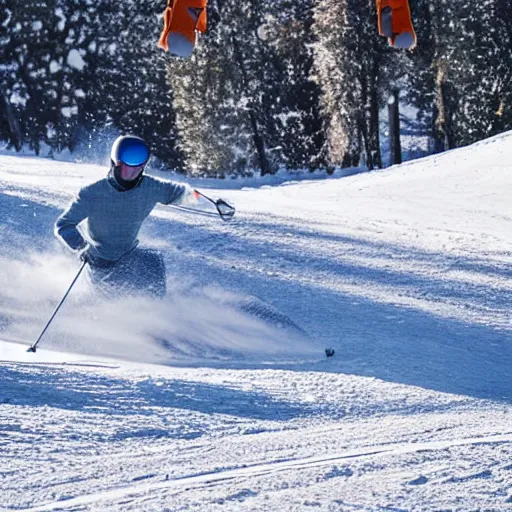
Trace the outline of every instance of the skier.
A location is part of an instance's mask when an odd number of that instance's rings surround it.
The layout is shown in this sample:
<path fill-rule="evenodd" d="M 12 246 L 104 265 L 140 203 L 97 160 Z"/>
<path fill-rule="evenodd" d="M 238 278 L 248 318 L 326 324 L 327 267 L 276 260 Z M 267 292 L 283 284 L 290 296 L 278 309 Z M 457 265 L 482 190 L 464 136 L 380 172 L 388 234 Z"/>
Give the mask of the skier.
<path fill-rule="evenodd" d="M 150 157 L 150 150 L 143 139 L 130 135 L 118 137 L 112 146 L 110 170 L 107 177 L 82 188 L 72 203 L 58 218 L 55 225 L 55 234 L 70 248 L 79 254 L 82 261 L 87 261 L 90 280 L 108 293 L 115 291 L 148 293 L 161 298 L 166 293 L 166 275 L 163 257 L 159 252 L 138 246 L 138 233 L 143 222 L 149 215 L 157 203 L 178 205 L 193 204 L 198 200 L 195 192 L 187 185 L 159 179 L 145 174 L 144 170 Z M 77 227 L 86 219 L 84 229 Z"/>

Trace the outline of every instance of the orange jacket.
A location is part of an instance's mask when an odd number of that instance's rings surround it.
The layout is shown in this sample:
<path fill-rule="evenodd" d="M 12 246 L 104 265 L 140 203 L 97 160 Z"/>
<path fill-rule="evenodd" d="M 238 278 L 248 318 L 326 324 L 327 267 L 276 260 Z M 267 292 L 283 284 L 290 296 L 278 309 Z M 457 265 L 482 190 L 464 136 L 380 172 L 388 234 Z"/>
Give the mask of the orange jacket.
<path fill-rule="evenodd" d="M 385 36 L 390 37 L 382 31 L 382 10 L 389 6 L 392 11 L 392 30 L 393 34 L 400 34 L 406 32 L 414 32 L 413 28 L 408 0 L 377 0 L 377 5 L 379 34 Z"/>
<path fill-rule="evenodd" d="M 164 14 L 164 27 L 159 40 L 158 46 L 164 50 L 169 51 L 168 44 L 168 37 L 171 32 L 179 32 L 193 43 L 195 42 L 195 31 L 206 32 L 207 24 L 207 16 L 206 12 L 207 0 L 168 0 L 168 4 Z"/>

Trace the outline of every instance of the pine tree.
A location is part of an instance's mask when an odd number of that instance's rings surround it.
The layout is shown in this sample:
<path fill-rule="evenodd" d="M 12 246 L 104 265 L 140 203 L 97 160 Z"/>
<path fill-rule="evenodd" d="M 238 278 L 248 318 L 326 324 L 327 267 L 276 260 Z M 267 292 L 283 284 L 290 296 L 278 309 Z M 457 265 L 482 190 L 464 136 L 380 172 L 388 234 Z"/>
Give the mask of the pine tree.
<path fill-rule="evenodd" d="M 86 60 L 88 64 L 82 76 L 82 83 L 85 87 L 84 107 L 80 112 L 80 134 L 77 143 L 86 146 L 99 145 L 105 153 L 116 133 L 131 133 L 145 138 L 151 146 L 153 153 L 170 167 L 178 167 L 182 164 L 177 147 L 177 137 L 171 92 L 167 83 L 165 64 L 167 57 L 156 45 L 160 24 L 153 0 L 117 2 L 110 0 L 101 0 L 91 9 L 88 21 L 82 28 L 82 37 L 87 43 Z"/>
<path fill-rule="evenodd" d="M 410 57 L 414 60 L 415 72 L 410 74 L 411 96 L 423 115 L 432 117 L 434 149 L 438 151 L 453 148 L 479 140 L 504 130 L 511 126 L 511 112 L 509 107 L 511 99 L 510 85 L 511 54 L 511 22 L 505 14 L 511 6 L 509 0 L 476 3 L 463 0 L 455 3 L 444 0 L 419 0 L 413 13 L 418 15 L 418 36 L 420 43 L 417 51 Z"/>
<path fill-rule="evenodd" d="M 250 166 L 248 162 L 252 153 L 248 117 L 245 113 L 246 101 L 241 91 L 235 89 L 242 81 L 241 74 L 228 54 L 232 49 L 233 44 L 228 30 L 217 22 L 214 11 L 210 18 L 210 26 L 208 35 L 204 37 L 190 60 L 171 59 L 168 64 L 168 74 L 174 95 L 174 104 L 180 136 L 180 148 L 185 156 L 187 171 L 192 174 L 214 174 L 235 169 L 243 170 Z"/>
<path fill-rule="evenodd" d="M 2 76 L 3 104 L 9 120 L 13 112 L 16 120 L 9 123 L 11 136 L 19 129 L 21 136 L 15 135 L 39 154 L 42 141 L 52 146 L 56 126 L 65 124 L 63 118 L 74 113 L 75 107 L 74 98 L 70 98 L 67 91 L 68 77 L 73 74 L 73 69 L 66 67 L 66 48 L 64 44 L 67 35 L 61 29 L 58 6 L 55 0 L 40 0 L 31 4 L 30 9 L 24 4 L 13 4 L 8 11 L 8 18 L 3 25 L 6 29 L 6 43 L 3 47 L 3 52 L 6 59 L 8 72 Z"/>
<path fill-rule="evenodd" d="M 326 136 L 325 155 L 330 166 L 357 166 L 362 154 L 368 168 L 381 167 L 379 132 L 379 110 L 382 103 L 384 88 L 384 79 L 389 73 L 385 71 L 393 57 L 383 40 L 376 35 L 376 14 L 373 0 L 317 0 L 315 12 L 315 30 L 318 40 L 314 47 L 315 55 L 314 76 L 322 91 L 322 111 Z"/>
<path fill-rule="evenodd" d="M 217 0 L 210 3 L 210 24 L 207 36 L 203 38 L 193 57 L 188 62 L 172 61 L 169 65 L 169 73 L 174 93 L 174 102 L 181 139 L 181 148 L 186 156 L 187 168 L 192 173 L 222 174 L 228 172 L 245 172 L 259 168 L 263 175 L 272 171 L 268 150 L 271 145 L 266 138 L 265 127 L 265 106 L 271 106 L 272 95 L 262 88 L 261 79 L 263 75 L 274 77 L 272 62 L 256 32 L 261 14 L 251 2 L 243 3 L 232 0 Z"/>
<path fill-rule="evenodd" d="M 12 51 L 14 47 L 14 17 L 16 5 L 15 0 L 6 0 L 4 9 L 0 10 L 0 63 L 0 111 L 0 140 L 5 140 L 18 151 L 21 149 L 23 142 L 23 135 L 22 128 L 19 122 L 18 102 L 15 91 L 16 75 L 19 66 Z"/>
<path fill-rule="evenodd" d="M 320 108 L 320 88 L 311 78 L 313 59 L 312 44 L 315 39 L 313 32 L 313 16 L 314 0 L 289 0 L 271 3 L 268 7 L 268 13 L 258 31 L 259 36 L 275 51 L 277 60 L 276 64 L 282 71 L 279 78 L 277 97 L 278 103 L 270 105 L 273 114 L 267 118 L 271 123 L 267 130 L 273 132 L 280 149 L 280 161 L 288 168 L 308 168 L 312 170 L 323 164 L 321 153 L 324 141 Z"/>
<path fill-rule="evenodd" d="M 188 168 L 195 173 L 243 173 L 258 169 L 263 174 L 273 172 L 281 165 L 289 167 L 316 167 L 322 138 L 318 107 L 318 88 L 308 79 L 312 58 L 306 46 L 311 34 L 311 13 L 304 4 L 300 10 L 298 1 L 281 1 L 253 0 L 243 3 L 232 0 L 215 0 L 211 2 L 209 32 L 189 62 L 172 62 L 169 71 L 173 88 L 183 150 L 186 155 Z"/>
<path fill-rule="evenodd" d="M 492 124 L 492 133 L 498 133 L 512 128 L 512 88 L 510 85 L 512 82 L 512 19 L 510 15 L 512 11 L 512 0 L 496 0 L 494 5 L 495 13 L 495 29 L 493 32 L 493 39 L 496 43 L 498 47 L 495 56 L 495 63 L 494 67 L 496 78 L 496 88 L 495 95 L 498 104 L 495 112 L 496 115 Z"/>
<path fill-rule="evenodd" d="M 6 120 L 1 137 L 12 142 L 19 149 L 24 142 L 38 154 L 43 142 L 56 151 L 81 149 L 93 154 L 95 146 L 100 146 L 101 160 L 104 161 L 113 138 L 121 131 L 139 134 L 147 139 L 157 156 L 169 166 L 176 167 L 180 165 L 172 98 L 166 79 L 165 56 L 156 46 L 160 24 L 153 0 L 119 2 L 112 0 L 103 0 L 93 3 L 87 0 L 38 0 L 29 6 L 9 0 L 10 4 L 2 15 L 2 62 L 0 114 Z"/>

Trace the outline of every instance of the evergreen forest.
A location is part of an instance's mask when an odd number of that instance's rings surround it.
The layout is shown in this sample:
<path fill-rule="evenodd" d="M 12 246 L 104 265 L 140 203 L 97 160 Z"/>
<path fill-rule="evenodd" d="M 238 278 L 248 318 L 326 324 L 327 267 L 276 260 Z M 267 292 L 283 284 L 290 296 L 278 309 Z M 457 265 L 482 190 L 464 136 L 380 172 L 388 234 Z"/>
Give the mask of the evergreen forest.
<path fill-rule="evenodd" d="M 412 50 L 396 50 L 378 35 L 375 0 L 209 0 L 208 29 L 189 60 L 174 58 L 157 48 L 165 2 L 152 0 L 2 0 L 0 15 L 0 140 L 10 149 L 49 156 L 65 151 L 93 157 L 107 154 L 110 143 L 119 133 L 133 133 L 146 139 L 161 166 L 194 176 L 263 175 L 286 169 L 309 171 L 353 166 L 382 167 L 387 149 L 383 136 L 388 121 L 386 107 L 391 97 L 414 112 L 414 119 L 402 119 L 402 130 L 412 123 L 427 141 L 427 154 L 463 146 L 512 128 L 512 0 L 409 0 L 419 45 Z"/>

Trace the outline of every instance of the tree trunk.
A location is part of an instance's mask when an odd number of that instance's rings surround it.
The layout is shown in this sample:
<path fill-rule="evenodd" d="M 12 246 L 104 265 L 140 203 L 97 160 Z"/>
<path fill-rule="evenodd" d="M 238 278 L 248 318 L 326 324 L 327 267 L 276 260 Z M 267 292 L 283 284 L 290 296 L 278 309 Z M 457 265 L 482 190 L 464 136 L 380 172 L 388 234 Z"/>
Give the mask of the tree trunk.
<path fill-rule="evenodd" d="M 363 141 L 366 167 L 371 171 L 374 167 L 373 154 L 370 140 L 368 116 L 370 108 L 370 102 L 368 98 L 368 85 L 367 76 L 363 76 L 361 83 L 362 114 L 360 121 L 360 128 Z"/>
<path fill-rule="evenodd" d="M 400 136 L 399 100 L 399 91 L 396 87 L 392 92 L 392 94 L 388 101 L 389 135 L 390 146 L 389 165 L 402 164 L 402 156 Z"/>
<path fill-rule="evenodd" d="M 0 93 L 5 112 L 9 126 L 10 136 L 11 141 L 15 148 L 17 152 L 21 151 L 23 142 L 23 136 L 20 127 L 19 122 L 16 116 L 10 103 L 5 96 L 4 93 Z"/>
<path fill-rule="evenodd" d="M 249 108 L 248 108 L 250 124 L 252 129 L 253 141 L 258 157 L 261 172 L 261 176 L 273 173 L 268 161 L 265 149 L 265 143 L 264 138 L 259 128 L 256 113 L 253 104 L 253 100 L 251 100 Z M 233 47 L 235 59 L 240 68 L 243 84 L 247 91 L 248 89 L 248 80 L 244 62 L 239 47 L 238 42 L 234 36 L 233 38 Z"/>
<path fill-rule="evenodd" d="M 370 103 L 369 108 L 369 125 L 370 147 L 372 154 L 372 168 L 382 168 L 382 161 L 380 148 L 379 119 L 379 99 L 378 86 L 379 64 L 379 60 L 377 56 L 373 60 L 371 74 L 369 78 L 370 89 L 369 94 Z"/>
<path fill-rule="evenodd" d="M 453 131 L 451 110 L 449 106 L 450 100 L 454 101 L 450 96 L 449 86 L 447 82 L 444 67 L 441 63 L 437 69 L 436 86 L 436 105 L 437 115 L 435 121 L 435 128 L 438 133 L 433 138 L 439 137 L 443 142 L 443 151 L 455 148 L 455 143 Z"/>
<path fill-rule="evenodd" d="M 260 132 L 254 110 L 250 107 L 249 112 L 250 120 L 253 132 L 253 139 L 258 156 L 261 172 L 261 176 L 272 174 L 272 172 L 266 155 L 264 139 Z"/>

